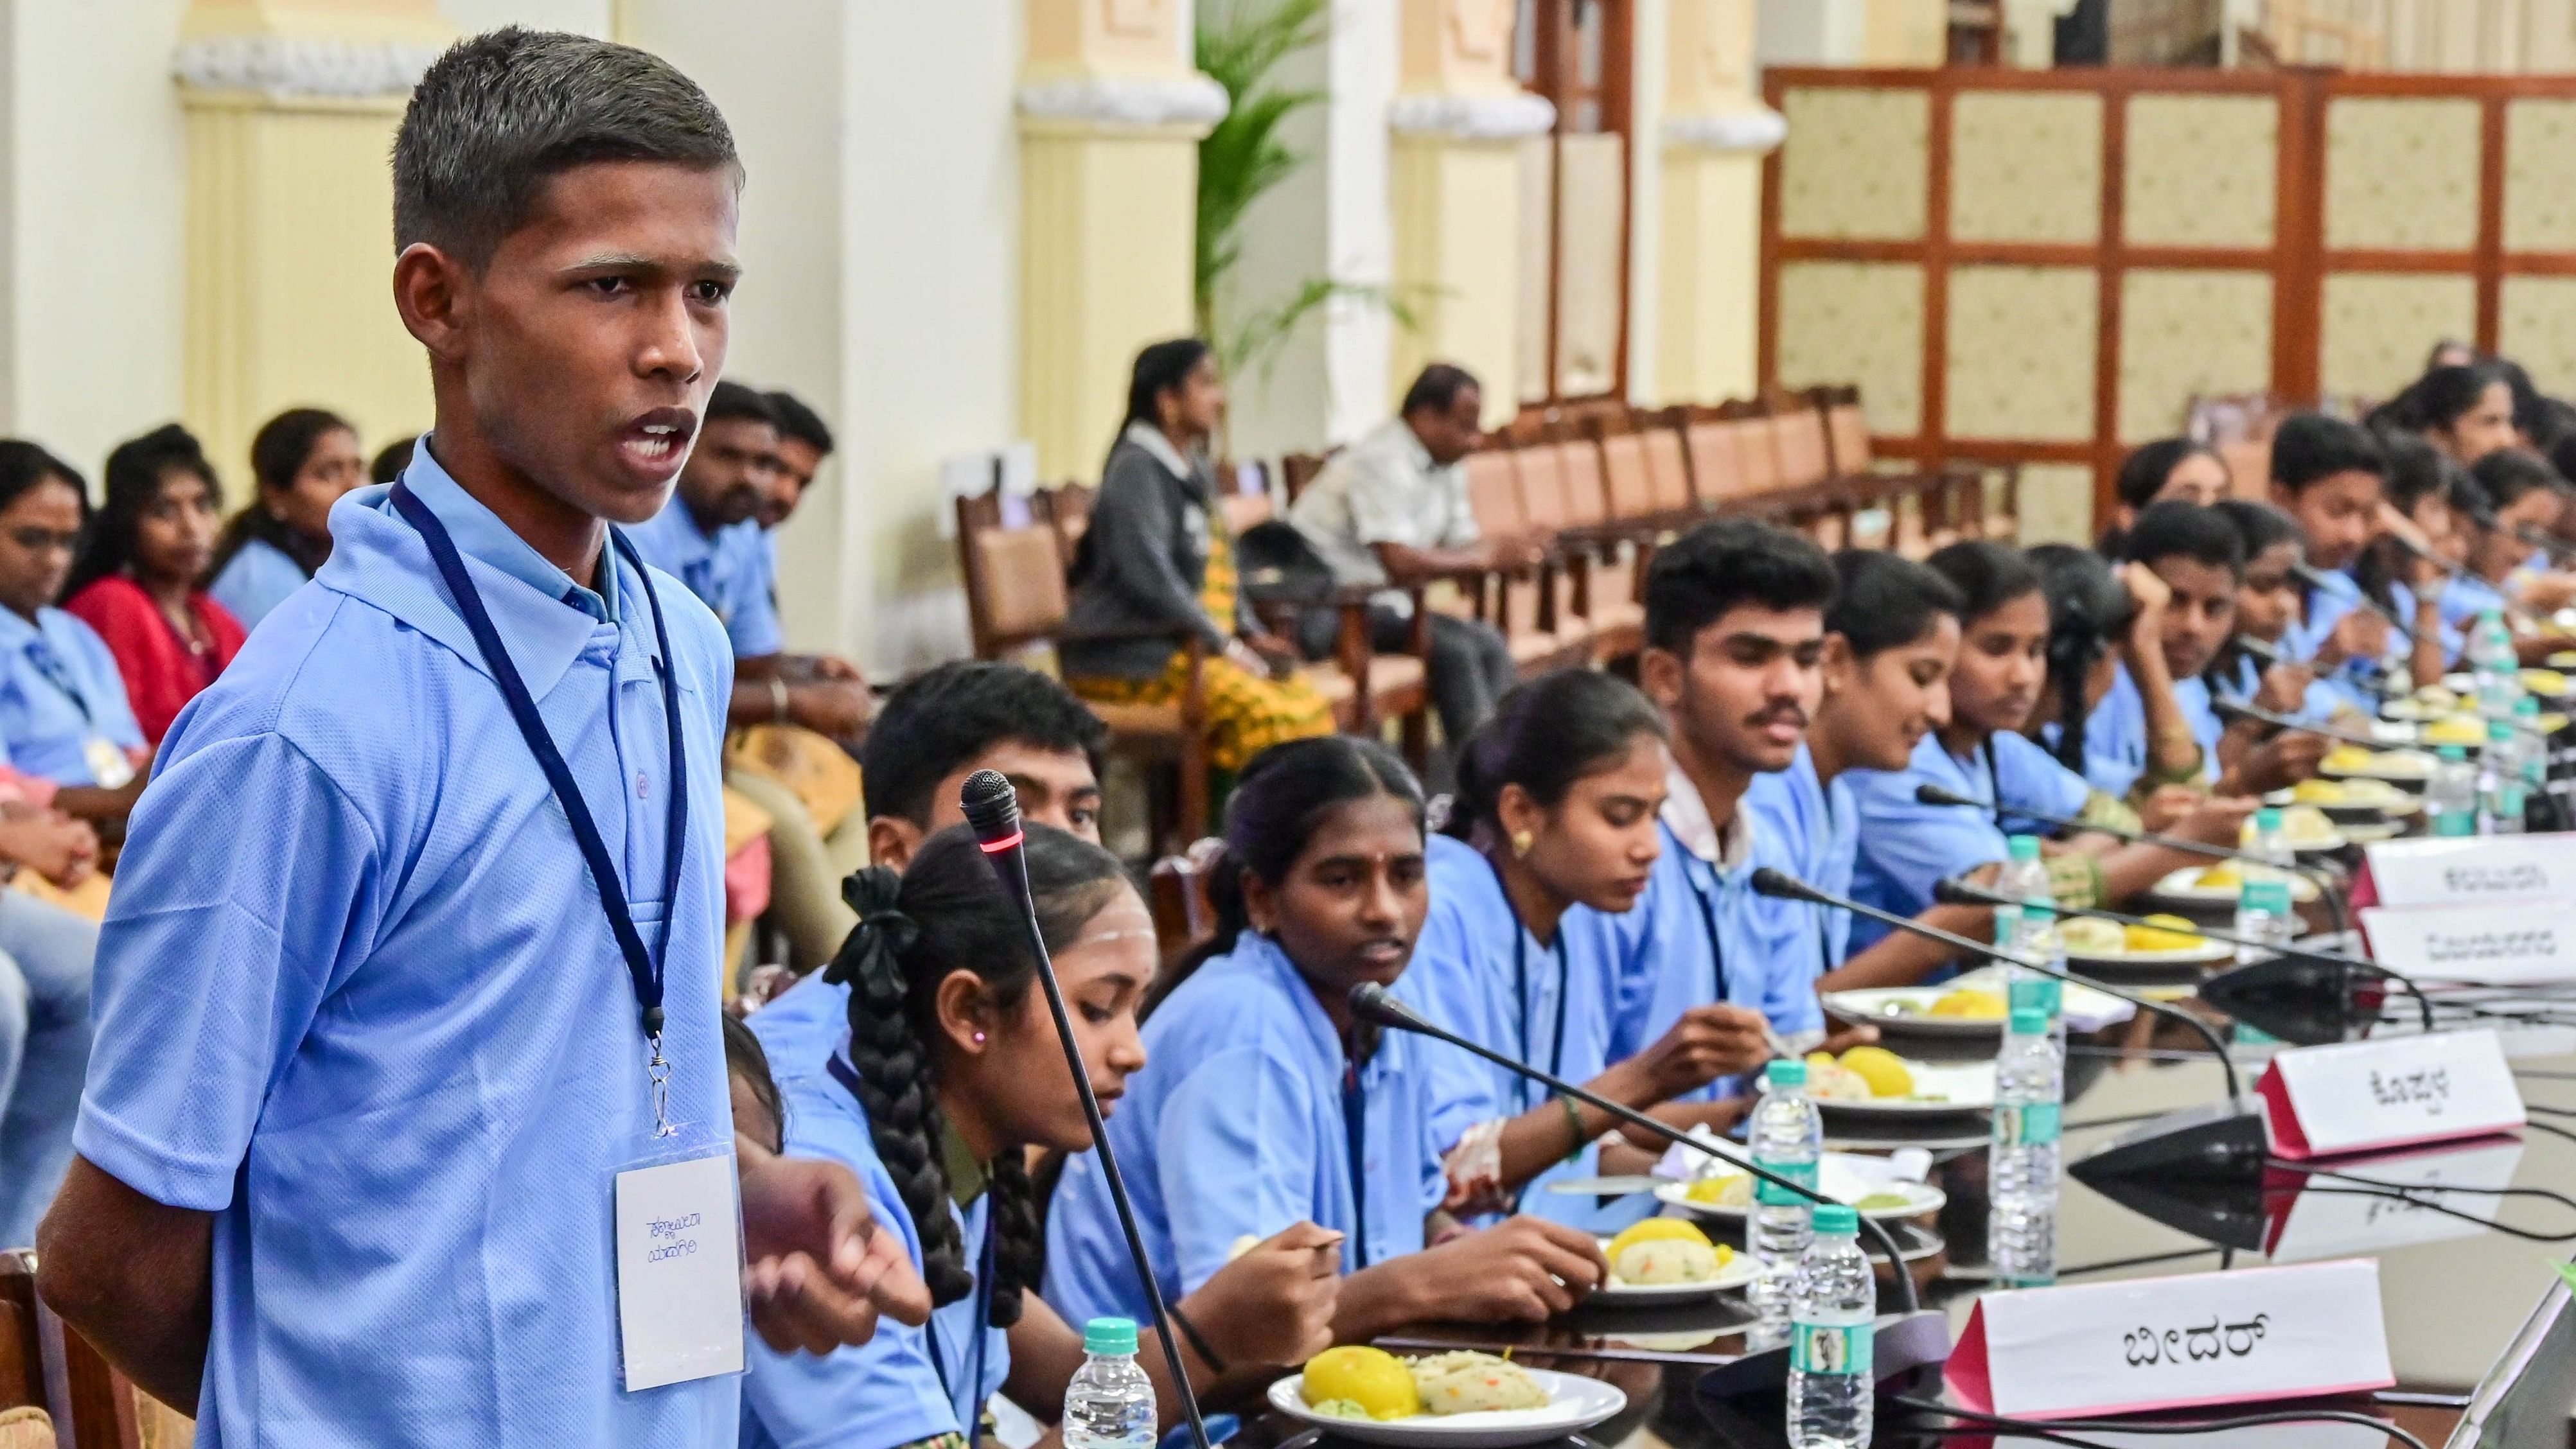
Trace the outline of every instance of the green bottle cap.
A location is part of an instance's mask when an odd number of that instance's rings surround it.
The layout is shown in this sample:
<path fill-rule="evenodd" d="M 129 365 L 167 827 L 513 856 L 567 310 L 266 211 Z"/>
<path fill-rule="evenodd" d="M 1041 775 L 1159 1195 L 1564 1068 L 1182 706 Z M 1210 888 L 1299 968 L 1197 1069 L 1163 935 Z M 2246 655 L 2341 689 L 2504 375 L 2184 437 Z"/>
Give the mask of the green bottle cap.
<path fill-rule="evenodd" d="M 2513 739 L 2515 732 L 2515 724 L 2506 720 L 2490 720 L 2488 727 L 2488 738 L 2491 743 L 2506 743 Z"/>
<path fill-rule="evenodd" d="M 1812 1212 L 1812 1228 L 1818 1234 L 1852 1235 L 1858 1233 L 1859 1217 L 1858 1210 L 1850 1205 L 1838 1204 L 1817 1205 Z"/>
<path fill-rule="evenodd" d="M 2033 1007 L 2015 1007 L 2009 1013 L 2009 1029 L 2014 1035 L 2031 1036 L 2044 1034 L 2050 1031 L 2050 1018 L 2047 1012 Z"/>
<path fill-rule="evenodd" d="M 2283 811 L 2277 807 L 2262 807 L 2255 814 L 2255 825 L 2258 833 L 2267 834 L 2280 832 L 2283 827 Z"/>
<path fill-rule="evenodd" d="M 2525 717 L 2537 718 L 2540 712 L 2540 702 L 2536 696 L 2525 694 L 2516 698 L 2513 705 L 2513 712 L 2518 718 Z"/>
<path fill-rule="evenodd" d="M 1808 1079 L 1808 1068 L 1805 1060 L 1794 1058 L 1777 1058 L 1767 1064 L 1765 1080 L 1769 1087 L 1777 1089 L 1804 1088 Z"/>
<path fill-rule="evenodd" d="M 2011 860 L 2018 862 L 2037 861 L 2040 857 L 2040 839 L 2036 835 L 2016 835 L 2008 836 L 2008 847 Z"/>
<path fill-rule="evenodd" d="M 1085 1352 L 1092 1355 L 1135 1355 L 1138 1345 L 1138 1330 L 1134 1321 L 1121 1317 L 1095 1317 L 1086 1322 L 1084 1333 Z"/>
<path fill-rule="evenodd" d="M 2025 1009 L 2036 1010 L 2053 1019 L 2062 1009 L 2063 984 L 2053 978 L 2031 977 L 2013 981 L 2009 986 L 2008 1009 L 2015 1014 Z"/>
<path fill-rule="evenodd" d="M 2447 762 L 2464 762 L 2466 758 L 2465 748 L 2457 744 L 2444 744 L 2437 747 L 2437 758 Z"/>
<path fill-rule="evenodd" d="M 2001 904 L 1994 907 L 1994 944 L 2001 946 L 2010 946 L 2018 932 L 2022 919 L 2022 907 L 2012 904 Z"/>

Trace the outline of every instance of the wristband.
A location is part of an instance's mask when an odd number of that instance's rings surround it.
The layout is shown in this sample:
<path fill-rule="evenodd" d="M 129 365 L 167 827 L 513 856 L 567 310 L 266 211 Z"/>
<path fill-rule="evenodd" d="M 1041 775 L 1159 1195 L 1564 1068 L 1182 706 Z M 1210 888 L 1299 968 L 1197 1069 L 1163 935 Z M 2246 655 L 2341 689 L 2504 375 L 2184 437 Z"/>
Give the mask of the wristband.
<path fill-rule="evenodd" d="M 1555 1099 L 1566 1113 L 1573 1136 L 1573 1144 L 1563 1162 L 1572 1163 L 1580 1157 L 1588 1139 L 1579 1109 L 1571 1097 L 1560 1094 Z"/>
<path fill-rule="evenodd" d="M 1222 1377 L 1230 1371 L 1225 1361 L 1215 1353 L 1202 1333 L 1182 1311 L 1178 1303 L 1166 1305 L 1166 1313 L 1193 1351 L 1206 1363 L 1216 1376 Z"/>

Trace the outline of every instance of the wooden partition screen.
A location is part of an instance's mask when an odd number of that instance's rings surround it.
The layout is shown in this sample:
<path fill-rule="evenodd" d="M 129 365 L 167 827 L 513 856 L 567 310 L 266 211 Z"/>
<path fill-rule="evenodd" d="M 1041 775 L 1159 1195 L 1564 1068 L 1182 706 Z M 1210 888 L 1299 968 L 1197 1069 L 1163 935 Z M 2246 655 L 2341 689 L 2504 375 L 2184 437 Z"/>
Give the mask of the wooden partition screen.
<path fill-rule="evenodd" d="M 2352 75 L 2314 71 L 1774 69 L 1765 95 L 1788 119 L 1788 140 L 1766 163 L 1762 202 L 1760 372 L 1767 385 L 1860 381 L 1878 454 L 1919 462 L 2022 462 L 2042 488 L 2089 480 L 2097 513 L 2128 447 L 2178 430 L 2191 396 L 2268 392 L 2289 400 L 2385 396 L 2414 376 L 2438 339 L 2456 338 L 2521 359 L 2546 391 L 2576 386 L 2576 77 Z"/>

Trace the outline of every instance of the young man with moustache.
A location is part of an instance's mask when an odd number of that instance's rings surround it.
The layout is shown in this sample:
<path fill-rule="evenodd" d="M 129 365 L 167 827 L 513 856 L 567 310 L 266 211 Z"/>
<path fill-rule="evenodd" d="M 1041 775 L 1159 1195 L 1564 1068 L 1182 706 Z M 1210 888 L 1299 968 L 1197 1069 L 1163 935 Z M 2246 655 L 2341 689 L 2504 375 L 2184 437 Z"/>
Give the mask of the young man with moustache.
<path fill-rule="evenodd" d="M 736 1439 L 743 1313 L 773 1346 L 820 1352 L 869 1337 L 878 1308 L 918 1323 L 930 1306 L 897 1234 L 876 1231 L 847 1168 L 781 1157 L 733 1131 L 715 991 L 723 912 L 718 766 L 731 659 L 715 618 L 622 537 L 665 503 L 726 352 L 740 168 L 725 121 L 693 83 L 640 50 L 508 28 L 460 43 L 426 71 L 394 142 L 395 305 L 429 356 L 436 420 L 395 485 L 353 492 L 333 509 L 334 557 L 175 724 L 134 818 L 100 948 L 98 1027 L 71 1177 L 40 1234 L 40 1292 L 142 1388 L 196 1414 L 199 1444 L 710 1448 Z"/>

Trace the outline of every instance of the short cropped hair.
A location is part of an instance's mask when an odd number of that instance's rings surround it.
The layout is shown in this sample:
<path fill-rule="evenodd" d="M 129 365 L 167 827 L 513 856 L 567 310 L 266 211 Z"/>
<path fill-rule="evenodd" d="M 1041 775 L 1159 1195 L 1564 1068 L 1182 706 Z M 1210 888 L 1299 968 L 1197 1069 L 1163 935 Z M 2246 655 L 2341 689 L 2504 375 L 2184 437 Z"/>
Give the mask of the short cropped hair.
<path fill-rule="evenodd" d="M 1703 524 L 1657 553 L 1649 570 L 1645 593 L 1645 640 L 1649 646 L 1687 656 L 1697 635 L 1729 611 L 1747 604 L 1776 610 L 1825 609 L 1835 594 L 1836 576 L 1831 561 L 1812 540 L 1773 525 L 1746 519 L 1720 519 Z"/>
<path fill-rule="evenodd" d="M 863 785 L 868 815 L 902 818 L 926 829 L 932 814 L 934 790 L 943 779 L 996 745 L 1014 741 L 1047 751 L 1083 754 L 1097 769 L 1108 728 L 1055 679 L 1024 667 L 992 661 L 959 661 L 938 666 L 899 687 L 884 703 L 862 748 Z"/>
<path fill-rule="evenodd" d="M 780 390 L 767 393 L 766 398 L 776 418 L 778 428 L 784 438 L 805 443 L 819 455 L 830 456 L 835 450 L 835 439 L 827 424 L 814 410 L 789 392 Z"/>
<path fill-rule="evenodd" d="M 1892 648 L 1914 644 L 1927 638 L 1943 615 L 1961 619 L 1966 610 L 1961 592 L 1939 572 L 1887 550 L 1847 549 L 1833 556 L 1839 586 L 1823 621 L 1828 632 L 1844 636 L 1855 656 L 1865 659 Z"/>
<path fill-rule="evenodd" d="M 513 25 L 457 42 L 426 70 L 409 101 L 393 147 L 394 237 L 397 252 L 418 242 L 436 246 L 479 272 L 509 235 L 526 223 L 552 178 L 582 165 L 633 160 L 730 171 L 739 185 L 741 168 L 730 127 L 705 93 L 669 63 L 640 49 L 566 33 L 530 31 Z"/>
<path fill-rule="evenodd" d="M 2295 495 L 2321 480 L 2348 472 L 2361 472 L 2385 480 L 2389 470 L 2385 451 L 2369 430 L 2355 423 L 2314 412 L 2294 413 L 2282 421 L 2273 438 L 2270 459 L 2270 479 Z"/>
<path fill-rule="evenodd" d="M 743 384 L 729 380 L 721 380 L 714 385 L 704 410 L 703 421 L 710 423 L 730 419 L 751 420 L 779 429 L 779 418 L 767 395 Z"/>
<path fill-rule="evenodd" d="M 1446 412 L 1455 406 L 1459 396 L 1465 389 L 1476 388 L 1481 394 L 1481 386 L 1476 377 L 1464 369 L 1448 363 L 1434 363 L 1425 367 L 1408 389 L 1398 415 L 1407 418 L 1420 411 Z"/>
<path fill-rule="evenodd" d="M 2184 556 L 2203 565 L 2225 569 L 2241 581 L 2246 565 L 2245 544 L 2235 524 L 2219 510 L 2178 499 L 2152 505 L 2138 514 L 2135 524 L 2123 538 L 2122 552 L 2128 559 L 2151 566 L 2158 560 Z"/>

